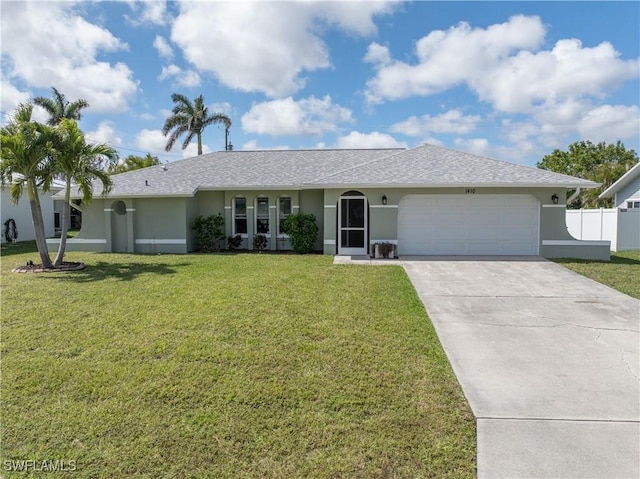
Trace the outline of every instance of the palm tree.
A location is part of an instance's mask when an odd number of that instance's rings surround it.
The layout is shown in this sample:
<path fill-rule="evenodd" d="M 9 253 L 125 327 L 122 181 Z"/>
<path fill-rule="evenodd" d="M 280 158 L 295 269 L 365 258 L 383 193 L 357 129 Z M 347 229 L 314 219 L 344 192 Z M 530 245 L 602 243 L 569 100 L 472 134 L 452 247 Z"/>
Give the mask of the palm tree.
<path fill-rule="evenodd" d="M 65 196 L 61 222 L 62 228 L 59 249 L 53 264 L 55 268 L 61 265 L 64 257 L 70 213 L 71 187 L 72 183 L 76 184 L 83 195 L 82 203 L 86 204 L 90 202 L 93 196 L 93 180 L 97 180 L 102 183 L 103 195 L 107 193 L 111 187 L 112 182 L 107 172 L 100 168 L 101 162 L 106 160 L 113 164 L 118 159 L 116 150 L 105 144 L 87 144 L 84 134 L 79 128 L 76 121 L 64 118 L 60 123 L 57 130 L 58 134 L 56 149 L 54 156 L 55 161 L 54 165 L 56 173 L 64 178 L 65 184 Z"/>
<path fill-rule="evenodd" d="M 50 116 L 47 122 L 49 125 L 54 126 L 58 125 L 63 118 L 75 120 L 79 120 L 81 116 L 80 110 L 89 106 L 88 101 L 81 99 L 74 102 L 70 102 L 66 99 L 65 95 L 61 93 L 54 87 L 52 86 L 53 98 L 37 97 L 33 99 L 33 103 L 43 108 Z"/>
<path fill-rule="evenodd" d="M 153 166 L 161 164 L 158 156 L 152 156 L 149 152 L 143 157 L 134 155 L 130 155 L 125 158 L 123 163 L 112 164 L 107 170 L 109 174 L 117 174 Z"/>
<path fill-rule="evenodd" d="M 20 104 L 15 111 L 14 119 L 0 130 L 1 155 L 0 160 L 0 174 L 3 184 L 10 184 L 11 199 L 14 204 L 18 202 L 26 188 L 28 195 L 37 248 L 44 268 L 52 268 L 52 263 L 49 256 L 39 194 L 39 188 L 46 192 L 50 189 L 54 176 L 52 156 L 55 133 L 51 127 L 30 121 L 34 105 Z"/>
<path fill-rule="evenodd" d="M 170 151 L 179 137 L 186 132 L 187 136 L 182 145 L 183 151 L 188 145 L 195 134 L 197 136 L 198 148 L 198 155 L 202 155 L 202 131 L 209 125 L 216 123 L 224 123 L 226 130 L 231 126 L 231 120 L 227 115 L 220 113 L 210 115 L 207 107 L 205 107 L 202 95 L 198 96 L 193 103 L 184 95 L 173 93 L 172 100 L 175 104 L 170 117 L 166 120 L 162 130 L 163 135 L 166 136 L 171 132 L 165 150 Z"/>

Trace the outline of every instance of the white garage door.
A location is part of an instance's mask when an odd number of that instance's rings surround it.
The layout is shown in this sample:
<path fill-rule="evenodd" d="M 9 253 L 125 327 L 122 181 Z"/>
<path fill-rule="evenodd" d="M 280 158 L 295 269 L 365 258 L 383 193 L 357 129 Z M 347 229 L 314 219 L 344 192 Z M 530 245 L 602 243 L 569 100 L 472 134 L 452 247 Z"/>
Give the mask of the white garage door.
<path fill-rule="evenodd" d="M 489 195 L 467 194 L 465 195 L 408 195 L 402 199 L 399 206 L 398 225 L 398 250 L 400 255 L 537 255 L 539 242 L 539 201 L 530 195 Z"/>

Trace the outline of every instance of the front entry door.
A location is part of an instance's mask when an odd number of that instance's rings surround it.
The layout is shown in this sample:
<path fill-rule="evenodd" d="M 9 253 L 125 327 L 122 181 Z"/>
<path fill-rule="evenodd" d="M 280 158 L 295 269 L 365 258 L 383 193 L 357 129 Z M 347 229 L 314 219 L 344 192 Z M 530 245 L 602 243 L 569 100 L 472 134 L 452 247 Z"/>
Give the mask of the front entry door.
<path fill-rule="evenodd" d="M 338 209 L 339 224 L 338 239 L 338 255 L 368 255 L 367 243 L 368 237 L 367 230 L 368 226 L 367 209 L 367 199 L 363 196 L 344 196 L 340 198 Z"/>

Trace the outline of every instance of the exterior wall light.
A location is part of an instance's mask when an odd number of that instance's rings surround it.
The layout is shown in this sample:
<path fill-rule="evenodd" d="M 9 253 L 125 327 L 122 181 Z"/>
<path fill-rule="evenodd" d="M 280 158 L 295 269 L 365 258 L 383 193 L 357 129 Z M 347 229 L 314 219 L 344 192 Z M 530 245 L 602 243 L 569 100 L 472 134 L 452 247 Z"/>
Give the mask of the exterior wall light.
<path fill-rule="evenodd" d="M 382 203 L 383 205 L 387 205 L 387 199 L 386 195 L 383 195 L 382 198 Z"/>
<path fill-rule="evenodd" d="M 557 194 L 553 194 L 551 198 L 551 199 L 553 203 L 554 204 L 558 204 L 559 198 Z"/>

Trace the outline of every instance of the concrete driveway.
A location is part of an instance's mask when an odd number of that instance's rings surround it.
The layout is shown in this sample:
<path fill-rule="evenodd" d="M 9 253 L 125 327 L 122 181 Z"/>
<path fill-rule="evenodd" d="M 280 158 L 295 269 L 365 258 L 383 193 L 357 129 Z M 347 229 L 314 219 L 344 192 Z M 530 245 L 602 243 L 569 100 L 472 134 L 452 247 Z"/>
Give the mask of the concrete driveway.
<path fill-rule="evenodd" d="M 404 257 L 402 263 L 424 304 L 477 419 L 479 478 L 640 478 L 640 302 L 539 257 L 490 258 L 486 257 Z"/>

